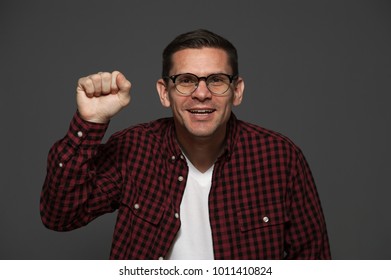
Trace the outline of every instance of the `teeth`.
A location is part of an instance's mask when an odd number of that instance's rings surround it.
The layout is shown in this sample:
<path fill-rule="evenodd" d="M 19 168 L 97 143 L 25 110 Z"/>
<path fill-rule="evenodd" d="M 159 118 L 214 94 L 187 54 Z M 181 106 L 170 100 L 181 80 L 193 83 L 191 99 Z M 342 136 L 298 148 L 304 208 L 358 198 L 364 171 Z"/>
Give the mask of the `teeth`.
<path fill-rule="evenodd" d="M 191 113 L 196 114 L 208 114 L 213 112 L 215 110 L 189 110 Z"/>

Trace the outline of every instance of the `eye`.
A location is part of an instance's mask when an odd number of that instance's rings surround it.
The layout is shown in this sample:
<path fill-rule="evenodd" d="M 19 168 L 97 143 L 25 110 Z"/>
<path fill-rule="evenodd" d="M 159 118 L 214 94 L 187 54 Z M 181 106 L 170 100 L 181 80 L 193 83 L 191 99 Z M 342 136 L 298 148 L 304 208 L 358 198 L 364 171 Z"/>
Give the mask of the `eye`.
<path fill-rule="evenodd" d="M 179 84 L 184 85 L 188 85 L 186 84 L 190 85 L 190 84 L 192 85 L 197 83 L 197 79 L 194 77 L 193 76 L 184 74 L 185 75 L 182 75 L 178 76 L 176 83 L 177 82 Z"/>
<path fill-rule="evenodd" d="M 227 77 L 223 75 L 213 75 L 208 78 L 209 83 L 216 85 L 224 84 L 229 83 L 229 81 L 228 77 Z"/>

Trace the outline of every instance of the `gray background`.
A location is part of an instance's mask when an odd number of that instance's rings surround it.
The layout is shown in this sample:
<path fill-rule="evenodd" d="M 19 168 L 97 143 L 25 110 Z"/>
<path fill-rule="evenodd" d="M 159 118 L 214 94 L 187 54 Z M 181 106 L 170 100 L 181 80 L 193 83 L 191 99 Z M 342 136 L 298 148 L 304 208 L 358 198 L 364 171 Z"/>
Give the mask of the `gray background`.
<path fill-rule="evenodd" d="M 131 125 L 170 115 L 170 111 L 161 107 L 154 87 L 161 71 L 161 51 L 176 34 L 202 27 L 216 32 L 228 38 L 237 46 L 240 57 L 240 72 L 246 83 L 244 103 L 234 111 L 240 118 L 280 132 L 288 136 L 302 148 L 312 168 L 321 198 L 327 222 L 333 257 L 337 259 L 391 259 L 390 187 L 391 155 L 390 140 L 391 6 L 389 1 L 186 1 L 14 1 L 0 2 L 0 60 L 1 120 L 0 259 L 108 259 L 116 214 L 105 215 L 83 228 L 67 233 L 58 233 L 44 229 L 39 216 L 39 197 L 46 170 L 46 156 L 51 145 L 65 134 L 75 109 L 75 88 L 78 77 L 101 71 L 121 70 L 133 83 L 131 105 L 112 121 L 108 134 Z"/>

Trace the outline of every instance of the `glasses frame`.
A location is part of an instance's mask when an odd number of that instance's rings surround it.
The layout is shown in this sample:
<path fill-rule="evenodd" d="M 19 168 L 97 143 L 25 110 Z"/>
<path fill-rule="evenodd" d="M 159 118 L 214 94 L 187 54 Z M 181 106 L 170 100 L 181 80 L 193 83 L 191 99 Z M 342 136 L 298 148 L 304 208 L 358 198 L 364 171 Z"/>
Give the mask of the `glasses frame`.
<path fill-rule="evenodd" d="M 238 78 L 238 75 L 231 75 L 223 73 L 214 73 L 207 76 L 200 77 L 192 73 L 181 73 L 175 75 L 164 77 L 169 79 L 174 83 L 176 91 L 182 95 L 183 96 L 189 96 L 194 93 L 197 89 L 201 80 L 204 80 L 209 91 L 213 94 L 219 96 L 224 96 L 225 94 L 229 89 L 232 82 Z M 221 75 L 226 76 L 229 80 L 229 84 L 227 88 L 224 92 L 220 93 L 216 93 L 212 91 L 209 87 L 209 83 L 206 81 L 211 77 L 216 75 Z M 176 83 L 175 83 L 177 78 L 182 75 L 189 75 L 193 76 L 197 78 L 197 82 L 195 85 L 194 89 L 189 93 L 184 93 L 179 90 L 178 89 Z"/>

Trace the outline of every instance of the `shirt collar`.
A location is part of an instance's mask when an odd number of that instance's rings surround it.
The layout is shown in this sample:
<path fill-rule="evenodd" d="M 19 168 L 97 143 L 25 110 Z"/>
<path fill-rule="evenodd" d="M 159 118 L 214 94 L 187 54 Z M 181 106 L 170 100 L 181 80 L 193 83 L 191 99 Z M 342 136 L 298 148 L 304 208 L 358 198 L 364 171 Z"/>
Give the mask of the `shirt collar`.
<path fill-rule="evenodd" d="M 224 154 L 221 156 L 225 156 L 228 160 L 230 158 L 233 151 L 236 145 L 238 136 L 239 134 L 238 121 L 234 113 L 231 113 L 230 119 L 229 120 L 227 124 L 227 125 L 226 145 Z"/>

